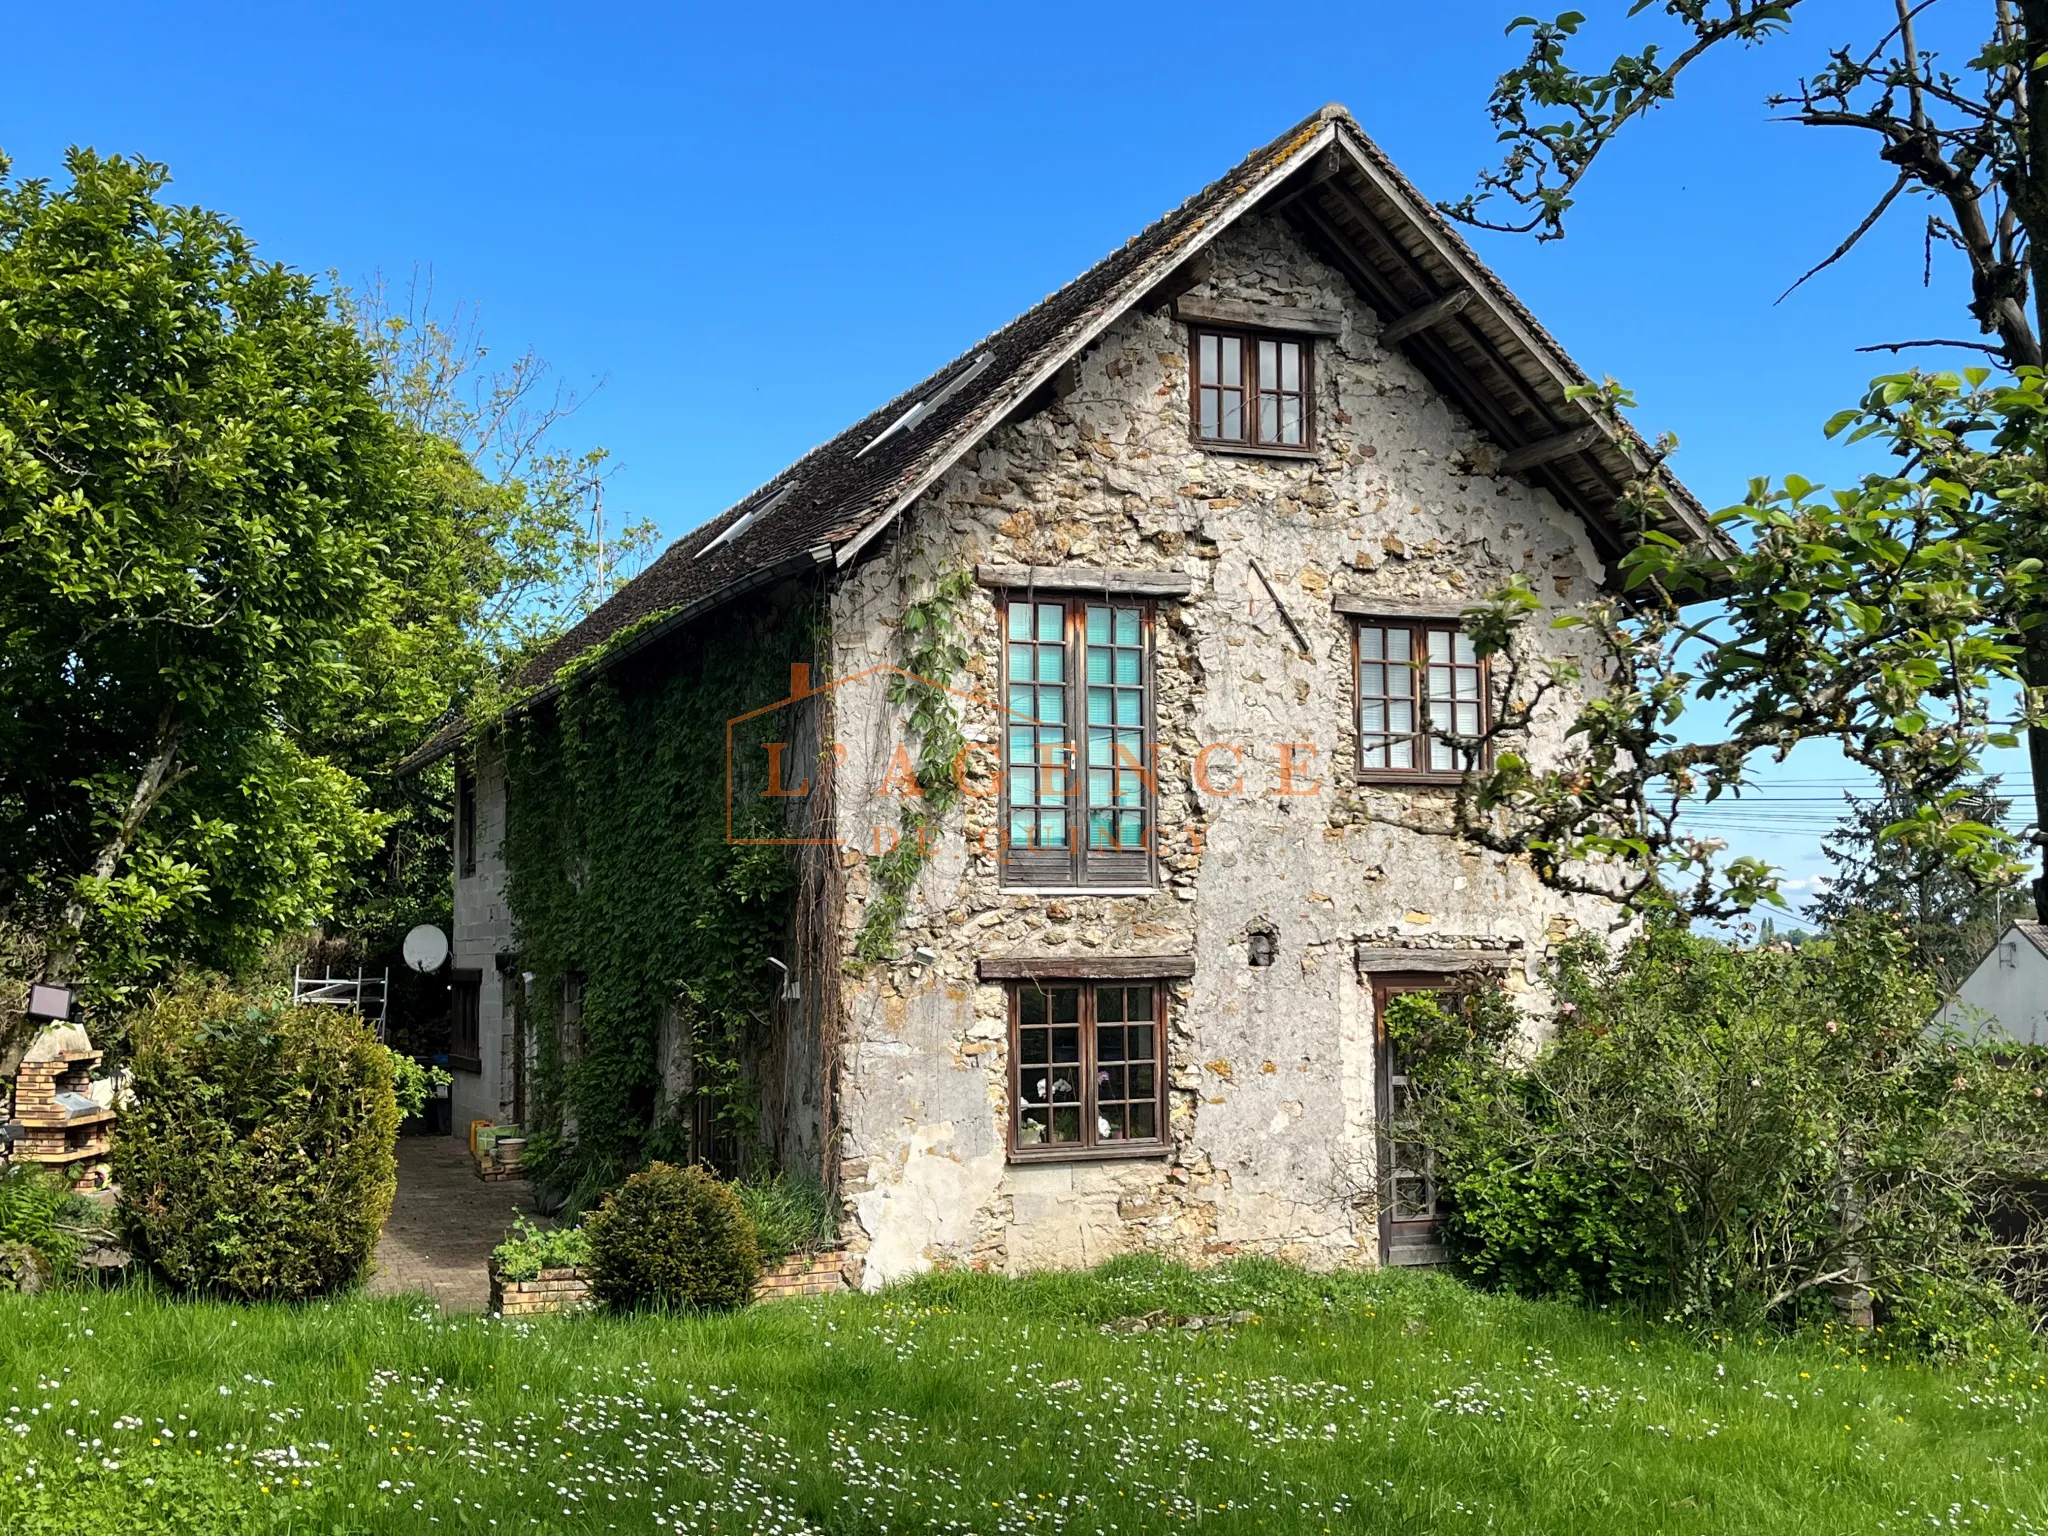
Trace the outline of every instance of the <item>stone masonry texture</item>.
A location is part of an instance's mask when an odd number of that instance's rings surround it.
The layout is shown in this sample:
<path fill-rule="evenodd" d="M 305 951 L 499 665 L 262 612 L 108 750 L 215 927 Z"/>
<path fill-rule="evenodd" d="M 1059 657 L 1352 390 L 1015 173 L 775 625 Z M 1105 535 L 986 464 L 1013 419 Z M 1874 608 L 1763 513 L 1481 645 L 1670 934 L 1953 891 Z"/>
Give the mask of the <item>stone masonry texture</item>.
<path fill-rule="evenodd" d="M 941 571 L 978 563 L 1166 570 L 1191 579 L 1191 596 L 1160 602 L 1156 641 L 1160 887 L 1145 896 L 1005 892 L 991 856 L 996 800 L 973 798 L 952 813 L 917 891 L 899 953 L 923 946 L 936 961 L 872 968 L 845 981 L 840 1114 L 848 1235 L 869 1288 L 941 1263 L 1020 1272 L 1144 1249 L 1197 1261 L 1256 1251 L 1321 1266 L 1376 1263 L 1376 1085 L 1370 981 L 1353 967 L 1358 946 L 1497 951 L 1513 988 L 1529 994 L 1549 943 L 1608 912 L 1543 890 L 1528 869 L 1449 840 L 1385 826 L 1373 814 L 1442 815 L 1445 791 L 1357 784 L 1350 620 L 1331 606 L 1339 596 L 1465 604 L 1520 570 L 1560 609 L 1592 599 L 1605 575 L 1578 520 L 1520 481 L 1481 473 L 1491 450 L 1402 357 L 1378 346 L 1376 314 L 1278 218 L 1253 215 L 1223 233 L 1201 298 L 1340 314 L 1341 334 L 1316 342 L 1316 455 L 1306 460 L 1206 451 L 1190 442 L 1188 327 L 1166 313 L 1129 312 L 1082 358 L 1077 379 L 1052 407 L 998 430 L 925 496 L 884 552 L 850 572 L 833 597 L 836 675 L 902 658 L 896 620 Z M 1171 1157 L 1019 1166 L 1007 1161 L 1008 1032 L 1005 988 L 975 979 L 980 956 L 1194 954 L 1196 974 L 1170 991 Z M 901 731 L 883 689 L 848 686 L 835 697 L 835 735 L 848 754 L 838 779 L 848 950 L 863 916 L 874 827 L 895 825 L 895 802 L 879 792 Z M 997 697 L 1002 653 L 994 593 L 974 597 L 968 686 Z M 972 790 L 993 790 L 998 728 L 993 709 L 963 706 Z M 1243 786 L 1234 796 L 1204 794 L 1192 768 L 1208 743 L 1242 749 Z M 1248 967 L 1244 941 L 1254 926 L 1278 933 L 1277 963 Z M 1255 572 L 1256 559 L 1310 644 L 1303 656 Z M 1313 794 L 1279 794 L 1281 745 L 1294 743 L 1295 784 Z M 1561 699 L 1533 744 L 1554 751 L 1570 701 Z M 1230 752 L 1211 756 L 1210 784 L 1227 787 L 1239 769 Z"/>

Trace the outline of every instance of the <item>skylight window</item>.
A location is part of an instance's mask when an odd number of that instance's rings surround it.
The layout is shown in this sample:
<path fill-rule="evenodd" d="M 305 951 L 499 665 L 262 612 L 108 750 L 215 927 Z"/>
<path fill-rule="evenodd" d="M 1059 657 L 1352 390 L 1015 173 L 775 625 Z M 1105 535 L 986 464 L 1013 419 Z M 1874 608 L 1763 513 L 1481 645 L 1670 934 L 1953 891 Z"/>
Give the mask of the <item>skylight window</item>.
<path fill-rule="evenodd" d="M 744 513 L 716 537 L 699 550 L 693 558 L 701 559 L 716 549 L 734 540 L 786 500 L 792 489 L 786 486 Z"/>
<path fill-rule="evenodd" d="M 898 418 L 855 454 L 856 460 L 891 437 L 907 428 L 948 399 L 985 371 L 993 361 L 991 354 L 983 352 L 976 355 L 966 367 L 930 395 L 912 405 Z"/>

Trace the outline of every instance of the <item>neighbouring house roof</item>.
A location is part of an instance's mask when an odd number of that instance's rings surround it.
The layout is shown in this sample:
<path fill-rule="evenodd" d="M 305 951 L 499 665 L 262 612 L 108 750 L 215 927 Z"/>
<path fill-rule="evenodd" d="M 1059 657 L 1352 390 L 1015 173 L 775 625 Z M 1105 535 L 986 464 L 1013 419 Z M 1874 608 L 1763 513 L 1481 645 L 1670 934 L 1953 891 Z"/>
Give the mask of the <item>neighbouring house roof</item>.
<path fill-rule="evenodd" d="M 2048 957 L 2048 925 L 2036 920 L 2021 919 L 2014 922 L 2014 930 L 2027 939 L 2044 957 Z"/>
<path fill-rule="evenodd" d="M 1566 395 L 1589 378 L 1343 110 L 1332 104 L 1265 146 L 1077 278 L 909 390 L 808 454 L 711 522 L 680 539 L 619 592 L 532 660 L 519 678 L 527 706 L 554 692 L 561 669 L 614 639 L 608 662 L 749 591 L 801 571 L 848 563 L 986 434 L 1019 411 L 1103 330 L 1137 303 L 1163 303 L 1201 278 L 1201 253 L 1222 230 L 1255 207 L 1277 206 L 1316 251 L 1344 272 L 1390 326 L 1408 318 L 1396 345 L 1503 452 L 1503 469 L 1525 475 L 1581 516 L 1609 561 L 1631 542 L 1618 512 L 1623 486 L 1649 468 L 1644 442 Z M 1688 541 L 1723 542 L 1692 495 L 1667 475 L 1669 533 Z M 422 766 L 459 745 L 467 725 L 453 717 L 404 762 L 403 771 Z"/>

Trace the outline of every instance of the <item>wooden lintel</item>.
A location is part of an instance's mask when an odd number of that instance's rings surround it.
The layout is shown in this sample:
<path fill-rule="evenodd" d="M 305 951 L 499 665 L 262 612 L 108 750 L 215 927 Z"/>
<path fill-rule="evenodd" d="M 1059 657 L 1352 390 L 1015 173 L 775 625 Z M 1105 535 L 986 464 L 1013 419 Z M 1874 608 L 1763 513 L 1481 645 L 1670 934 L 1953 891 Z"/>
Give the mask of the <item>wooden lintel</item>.
<path fill-rule="evenodd" d="M 1345 317 L 1342 311 L 1259 304 L 1217 299 L 1180 298 L 1174 304 L 1175 317 L 1181 320 L 1332 337 L 1342 335 Z"/>
<path fill-rule="evenodd" d="M 1606 431 L 1596 423 L 1516 448 L 1503 455 L 1499 470 L 1504 473 L 1517 473 L 1534 468 L 1593 446 L 1606 438 Z"/>
<path fill-rule="evenodd" d="M 1019 591 L 1035 590 L 1052 591 L 1097 592 L 1115 596 L 1182 597 L 1192 592 L 1192 578 L 1180 571 L 1078 566 L 1035 566 L 980 564 L 975 567 L 977 584 L 990 588 Z"/>
<path fill-rule="evenodd" d="M 1451 973 L 1496 970 L 1520 965 L 1525 957 L 1522 952 L 1360 946 L 1355 952 L 1356 969 L 1362 974 L 1413 973 Z"/>
<path fill-rule="evenodd" d="M 1338 594 L 1332 598 L 1331 605 L 1334 611 L 1348 616 L 1389 619 L 1417 619 L 1458 620 L 1473 603 L 1462 604 L 1426 601 L 1403 597 L 1376 597 L 1368 595 Z"/>
<path fill-rule="evenodd" d="M 1383 346 L 1394 346 L 1409 337 L 1431 328 L 1464 310 L 1474 297 L 1471 288 L 1461 288 L 1437 300 L 1389 322 L 1382 330 L 1379 339 Z"/>
<path fill-rule="evenodd" d="M 1207 280 L 1211 274 L 1212 265 L 1209 253 L 1205 249 L 1172 270 L 1153 287 L 1140 302 L 1140 307 L 1149 313 L 1156 313 L 1164 309 L 1176 299 Z"/>
<path fill-rule="evenodd" d="M 1192 954 L 1140 956 L 1048 955 L 983 957 L 977 960 L 977 976 L 984 981 L 1024 979 L 1050 980 L 1121 979 L 1147 980 L 1191 977 L 1195 973 L 1196 959 Z"/>

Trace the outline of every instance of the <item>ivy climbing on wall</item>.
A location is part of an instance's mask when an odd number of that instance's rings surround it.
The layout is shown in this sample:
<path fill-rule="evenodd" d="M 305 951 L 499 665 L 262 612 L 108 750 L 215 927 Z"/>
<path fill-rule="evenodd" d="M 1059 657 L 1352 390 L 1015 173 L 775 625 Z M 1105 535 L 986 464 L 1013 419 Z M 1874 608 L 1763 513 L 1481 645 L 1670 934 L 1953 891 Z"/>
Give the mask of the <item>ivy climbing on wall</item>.
<path fill-rule="evenodd" d="M 856 958 L 872 964 L 889 958 L 908 908 L 909 897 L 931 853 L 943 817 L 961 797 L 955 766 L 966 746 L 955 697 L 948 688 L 970 656 L 963 634 L 963 618 L 976 584 L 971 571 L 959 568 L 939 576 L 928 596 L 907 606 L 901 622 L 906 676 L 892 678 L 890 698 L 907 707 L 903 728 L 917 746 L 915 768 L 920 794 L 904 797 L 899 816 L 899 838 L 894 847 L 870 863 L 872 890 L 855 946 Z"/>
<path fill-rule="evenodd" d="M 770 1018 L 778 974 L 770 962 L 786 942 L 796 875 L 790 848 L 743 841 L 787 835 L 774 801 L 735 794 L 728 840 L 728 721 L 785 695 L 791 661 L 809 658 L 816 644 L 816 596 L 785 596 L 720 615 L 717 643 L 662 646 L 663 655 L 578 681 L 555 704 L 506 721 L 496 737 L 508 769 L 507 890 L 523 970 L 532 973 L 525 1010 L 536 1059 L 528 1097 L 536 1172 L 558 1190 L 584 1199 L 651 1157 L 685 1155 L 690 1123 L 683 1106 L 661 1102 L 660 1029 L 670 1009 L 688 1031 L 693 1086 L 711 1096 L 722 1129 L 742 1150 L 759 1147 L 759 1100 L 746 1070 Z M 557 1029 L 566 992 L 580 984 L 580 1024 Z"/>

